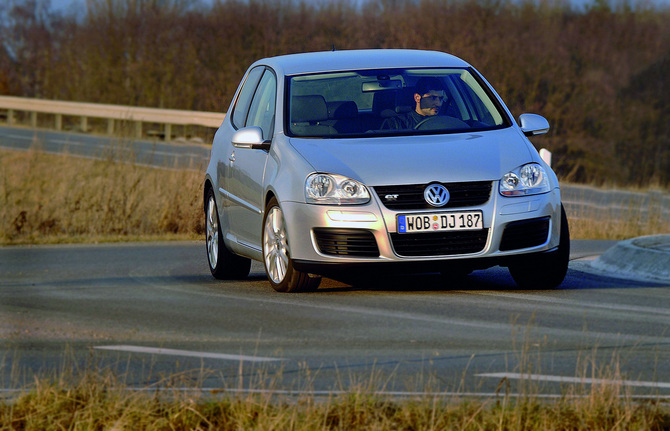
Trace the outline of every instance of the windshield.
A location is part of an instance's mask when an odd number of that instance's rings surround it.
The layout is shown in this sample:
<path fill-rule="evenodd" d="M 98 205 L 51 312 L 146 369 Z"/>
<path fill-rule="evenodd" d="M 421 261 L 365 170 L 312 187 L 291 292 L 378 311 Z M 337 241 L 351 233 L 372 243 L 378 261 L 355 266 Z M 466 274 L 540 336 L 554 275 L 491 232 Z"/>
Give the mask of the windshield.
<path fill-rule="evenodd" d="M 337 72 L 288 77 L 287 120 L 287 134 L 296 137 L 336 137 L 422 134 L 429 133 L 455 133 L 486 130 L 510 126 L 510 122 L 498 103 L 471 70 L 462 68 L 437 68 L 433 69 L 387 69 Z"/>

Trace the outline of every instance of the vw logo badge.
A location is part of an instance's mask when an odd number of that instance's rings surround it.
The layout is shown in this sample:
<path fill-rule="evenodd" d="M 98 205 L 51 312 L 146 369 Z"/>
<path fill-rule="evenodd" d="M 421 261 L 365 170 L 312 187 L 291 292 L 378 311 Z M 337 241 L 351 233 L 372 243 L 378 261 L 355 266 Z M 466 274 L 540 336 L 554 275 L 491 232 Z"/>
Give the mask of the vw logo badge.
<path fill-rule="evenodd" d="M 427 187 L 424 191 L 424 197 L 427 203 L 435 207 L 441 207 L 446 205 L 450 198 L 450 194 L 446 187 L 440 184 L 432 184 Z"/>

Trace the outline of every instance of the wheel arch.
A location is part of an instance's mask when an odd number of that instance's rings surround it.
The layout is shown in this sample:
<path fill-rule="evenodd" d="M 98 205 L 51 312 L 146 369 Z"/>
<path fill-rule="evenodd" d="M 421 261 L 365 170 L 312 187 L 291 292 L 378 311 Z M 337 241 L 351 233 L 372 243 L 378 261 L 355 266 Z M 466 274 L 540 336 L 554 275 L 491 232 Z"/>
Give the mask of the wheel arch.
<path fill-rule="evenodd" d="M 279 199 L 276 194 L 273 190 L 268 190 L 266 193 L 266 194 L 263 207 L 263 211 L 265 211 L 271 199 L 274 198 L 279 202 Z"/>
<path fill-rule="evenodd" d="M 208 194 L 210 190 L 213 190 L 213 186 L 210 178 L 207 177 L 204 182 L 203 189 L 203 210 L 206 211 L 207 209 L 207 200 Z M 216 201 L 216 194 L 214 194 L 214 197 Z"/>

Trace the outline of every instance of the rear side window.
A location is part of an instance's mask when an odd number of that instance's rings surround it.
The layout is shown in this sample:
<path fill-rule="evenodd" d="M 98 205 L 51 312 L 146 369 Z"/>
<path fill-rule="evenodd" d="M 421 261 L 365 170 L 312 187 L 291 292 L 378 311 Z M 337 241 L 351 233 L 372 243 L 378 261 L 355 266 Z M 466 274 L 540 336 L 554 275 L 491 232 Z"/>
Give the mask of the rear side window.
<path fill-rule="evenodd" d="M 239 95 L 232 113 L 232 122 L 235 128 L 240 128 L 244 127 L 254 93 L 258 85 L 261 76 L 265 68 L 263 66 L 259 66 L 250 71 L 244 83 Z"/>

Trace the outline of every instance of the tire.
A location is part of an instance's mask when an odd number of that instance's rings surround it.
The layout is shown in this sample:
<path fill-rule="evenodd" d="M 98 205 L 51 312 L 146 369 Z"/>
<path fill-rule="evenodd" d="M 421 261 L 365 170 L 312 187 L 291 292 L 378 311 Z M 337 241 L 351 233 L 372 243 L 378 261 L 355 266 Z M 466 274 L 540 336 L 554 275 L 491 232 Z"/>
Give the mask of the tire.
<path fill-rule="evenodd" d="M 563 206 L 561 206 L 561 217 L 560 240 L 558 249 L 554 251 L 533 256 L 529 256 L 528 260 L 520 264 L 509 265 L 509 270 L 512 277 L 518 286 L 523 289 L 553 289 L 559 286 L 563 281 L 567 273 L 570 250 L 570 237 L 567 217 Z"/>
<path fill-rule="evenodd" d="M 322 278 L 296 270 L 293 266 L 290 254 L 289 242 L 282 210 L 279 206 L 278 201 L 273 197 L 267 204 L 263 221 L 263 230 L 262 234 L 263 242 L 263 261 L 267 277 L 274 289 L 279 292 L 304 292 L 317 290 Z"/>
<path fill-rule="evenodd" d="M 213 191 L 210 188 L 207 193 L 205 211 L 206 237 L 206 248 L 209 267 L 212 274 L 215 278 L 225 280 L 246 278 L 249 274 L 251 266 L 251 260 L 234 254 L 227 249 L 224 242 Z"/>

